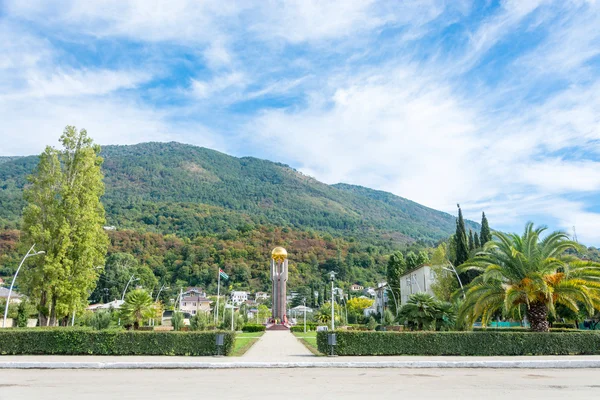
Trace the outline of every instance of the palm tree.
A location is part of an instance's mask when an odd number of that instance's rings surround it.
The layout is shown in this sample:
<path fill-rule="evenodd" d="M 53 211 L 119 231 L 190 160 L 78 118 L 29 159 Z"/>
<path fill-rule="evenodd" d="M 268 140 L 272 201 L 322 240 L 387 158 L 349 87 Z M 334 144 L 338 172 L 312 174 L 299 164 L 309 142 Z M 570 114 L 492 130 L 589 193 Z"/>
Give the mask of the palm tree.
<path fill-rule="evenodd" d="M 122 306 L 120 311 L 123 318 L 133 323 L 134 329 L 138 329 L 143 318 L 151 318 L 155 313 L 154 305 L 152 297 L 144 290 L 138 289 L 128 293 Z"/>
<path fill-rule="evenodd" d="M 459 317 L 470 325 L 480 318 L 484 324 L 501 311 L 505 316 L 516 317 L 526 313 L 531 325 L 532 331 L 549 331 L 548 314 L 555 315 L 555 304 L 562 304 L 577 313 L 582 307 L 590 316 L 596 309 L 600 309 L 600 264 L 587 260 L 582 260 L 567 252 L 579 251 L 581 246 L 572 240 L 564 233 L 559 231 L 551 233 L 544 238 L 540 237 L 547 228 L 543 227 L 534 228 L 533 223 L 527 223 L 523 236 L 493 232 L 495 240 L 488 242 L 480 253 L 459 267 L 461 272 L 474 271 L 480 273 L 468 287 L 466 298 L 461 308 Z"/>
<path fill-rule="evenodd" d="M 415 293 L 409 297 L 407 302 L 400 310 L 398 319 L 402 322 L 407 321 L 410 326 L 417 329 L 417 330 L 430 329 L 436 318 L 436 300 L 430 295 L 426 293 Z"/>

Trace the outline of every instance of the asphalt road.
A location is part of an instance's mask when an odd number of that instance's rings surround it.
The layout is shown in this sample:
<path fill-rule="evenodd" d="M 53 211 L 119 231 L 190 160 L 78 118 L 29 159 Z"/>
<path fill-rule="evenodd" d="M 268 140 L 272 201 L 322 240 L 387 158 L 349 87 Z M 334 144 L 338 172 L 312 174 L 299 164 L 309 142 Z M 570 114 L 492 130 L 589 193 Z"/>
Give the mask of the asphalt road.
<path fill-rule="evenodd" d="M 508 369 L 499 370 L 453 369 L 283 369 L 246 369 L 242 370 L 0 370 L 0 400 L 37 399 L 103 399 L 144 399 L 175 398 L 183 395 L 207 399 L 353 399 L 370 400 L 411 398 L 420 399 L 501 399 L 530 398 L 571 400 L 598 398 L 600 394 L 600 369 L 530 370 Z"/>

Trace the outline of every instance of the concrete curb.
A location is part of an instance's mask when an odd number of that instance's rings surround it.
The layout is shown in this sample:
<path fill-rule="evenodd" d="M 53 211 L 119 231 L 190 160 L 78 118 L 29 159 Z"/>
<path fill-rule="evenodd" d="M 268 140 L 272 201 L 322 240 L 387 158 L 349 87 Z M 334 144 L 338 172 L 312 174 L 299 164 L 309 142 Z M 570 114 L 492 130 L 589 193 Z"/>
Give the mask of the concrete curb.
<path fill-rule="evenodd" d="M 0 369 L 246 369 L 311 368 L 405 368 L 413 369 L 426 368 L 469 368 L 502 369 L 567 369 L 600 368 L 600 359 L 596 360 L 532 360 L 446 361 L 391 361 L 357 362 L 347 361 L 289 362 L 24 362 L 20 361 L 8 362 L 0 362 Z"/>

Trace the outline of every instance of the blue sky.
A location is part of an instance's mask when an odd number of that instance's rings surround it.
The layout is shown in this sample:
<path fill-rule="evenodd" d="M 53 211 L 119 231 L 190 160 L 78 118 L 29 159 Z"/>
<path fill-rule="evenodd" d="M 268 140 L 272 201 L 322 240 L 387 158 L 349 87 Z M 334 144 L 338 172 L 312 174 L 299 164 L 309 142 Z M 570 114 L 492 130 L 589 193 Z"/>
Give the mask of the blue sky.
<path fill-rule="evenodd" d="M 418 1 L 314 1 L 310 0 L 216 1 L 169 0 L 29 1 L 4 0 L 0 5 L 0 155 L 23 155 L 41 152 L 45 144 L 54 144 L 66 124 L 85 128 L 100 144 L 129 144 L 150 141 L 176 141 L 209 147 L 237 156 L 249 155 L 284 162 L 327 183 L 346 182 L 389 191 L 435 208 L 453 213 L 460 202 L 467 217 L 477 220 L 484 209 L 494 228 L 520 232 L 527 220 L 572 232 L 575 225 L 579 239 L 592 246 L 600 244 L 600 0 Z"/>

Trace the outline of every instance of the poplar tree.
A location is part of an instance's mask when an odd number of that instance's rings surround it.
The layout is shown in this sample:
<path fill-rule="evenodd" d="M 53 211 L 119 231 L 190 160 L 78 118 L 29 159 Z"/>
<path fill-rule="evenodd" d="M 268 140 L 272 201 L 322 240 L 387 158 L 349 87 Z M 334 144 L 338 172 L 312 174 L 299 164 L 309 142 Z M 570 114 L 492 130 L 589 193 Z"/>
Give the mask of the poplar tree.
<path fill-rule="evenodd" d="M 458 266 L 466 262 L 469 256 L 467 238 L 464 221 L 460 205 L 457 205 L 458 209 L 458 218 L 456 224 L 455 242 L 456 252 L 456 259 L 454 265 Z"/>
<path fill-rule="evenodd" d="M 104 194 L 103 176 L 101 170 L 102 159 L 99 155 L 100 147 L 94 143 L 85 130 L 78 131 L 74 126 L 67 126 L 60 138 L 61 150 L 48 146 L 40 156 L 38 164 L 33 174 L 28 177 L 30 185 L 23 193 L 27 203 L 23 214 L 26 239 L 39 249 L 45 251 L 46 255 L 35 260 L 34 266 L 23 271 L 24 290 L 37 306 L 41 325 L 56 325 L 58 321 L 87 306 L 87 299 L 96 284 L 100 271 L 97 267 L 103 266 L 109 240 L 103 228 L 105 224 L 105 212 L 99 198 Z"/>
<path fill-rule="evenodd" d="M 387 270 L 387 282 L 389 287 L 393 294 L 390 304 L 392 305 L 393 311 L 396 315 L 396 301 L 400 307 L 400 278 L 406 270 L 406 263 L 402 253 L 400 252 L 394 252 L 390 257 L 388 261 Z"/>
<path fill-rule="evenodd" d="M 482 247 L 488 242 L 492 240 L 492 237 L 487 218 L 486 217 L 485 212 L 483 212 L 482 215 L 481 229 L 480 238 L 481 245 Z"/>

